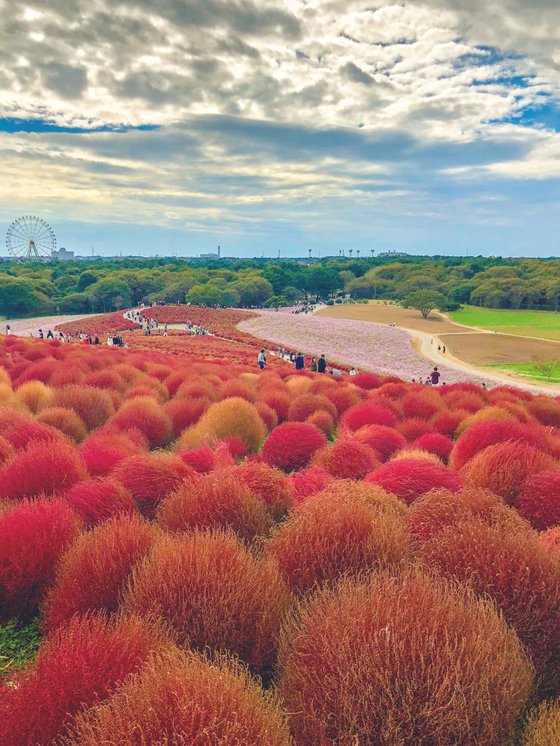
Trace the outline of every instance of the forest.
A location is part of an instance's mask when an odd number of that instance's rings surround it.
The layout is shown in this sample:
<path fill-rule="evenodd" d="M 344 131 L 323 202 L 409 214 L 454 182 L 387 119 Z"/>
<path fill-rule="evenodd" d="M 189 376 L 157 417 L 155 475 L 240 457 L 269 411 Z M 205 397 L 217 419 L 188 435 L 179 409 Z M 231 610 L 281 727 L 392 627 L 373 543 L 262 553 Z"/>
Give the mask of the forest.
<path fill-rule="evenodd" d="M 114 311 L 152 301 L 245 307 L 290 305 L 309 298 L 327 300 L 344 295 L 356 300 L 379 299 L 403 300 L 412 293 L 421 290 L 441 293 L 445 300 L 445 310 L 453 310 L 464 304 L 502 309 L 558 310 L 560 302 L 560 259 L 513 259 L 474 257 L 381 256 L 367 259 L 331 258 L 320 260 L 237 259 L 203 260 L 169 258 L 147 259 L 129 259 L 36 263 L 4 262 L 0 267 L 0 315 L 14 316 L 56 313 L 94 313 Z"/>

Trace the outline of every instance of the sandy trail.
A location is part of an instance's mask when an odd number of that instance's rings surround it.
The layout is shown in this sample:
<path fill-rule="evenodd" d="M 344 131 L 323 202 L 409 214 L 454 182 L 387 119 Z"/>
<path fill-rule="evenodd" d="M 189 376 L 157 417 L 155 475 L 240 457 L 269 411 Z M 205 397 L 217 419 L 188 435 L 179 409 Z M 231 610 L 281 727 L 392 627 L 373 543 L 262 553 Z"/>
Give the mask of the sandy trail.
<path fill-rule="evenodd" d="M 37 337 L 39 329 L 43 329 L 45 336 L 50 328 L 56 336 L 55 327 L 56 325 L 69 322 L 77 322 L 90 316 L 86 314 L 80 315 L 71 315 L 49 316 L 38 317 L 23 319 L 10 319 L 0 322 L 0 332 L 5 335 L 7 325 L 10 325 L 10 333 L 15 335 L 28 337 L 33 336 Z"/>

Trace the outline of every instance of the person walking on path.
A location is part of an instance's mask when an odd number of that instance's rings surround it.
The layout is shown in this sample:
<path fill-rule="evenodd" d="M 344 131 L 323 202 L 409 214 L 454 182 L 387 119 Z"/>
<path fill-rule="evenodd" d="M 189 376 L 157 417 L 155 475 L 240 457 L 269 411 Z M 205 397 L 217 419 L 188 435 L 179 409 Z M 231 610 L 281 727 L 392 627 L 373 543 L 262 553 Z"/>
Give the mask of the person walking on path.
<path fill-rule="evenodd" d="M 295 360 L 295 369 L 298 370 L 303 370 L 305 366 L 305 361 L 303 353 L 299 352 L 298 353 Z"/>
<path fill-rule="evenodd" d="M 261 370 L 265 369 L 266 362 L 266 358 L 264 349 L 261 349 L 258 355 L 258 364 Z"/>
<path fill-rule="evenodd" d="M 321 373 L 325 373 L 327 365 L 326 359 L 324 354 L 322 354 L 318 362 L 318 372 Z"/>
<path fill-rule="evenodd" d="M 312 372 L 317 372 L 317 361 L 315 357 L 312 357 L 310 365 L 310 368 Z"/>
<path fill-rule="evenodd" d="M 431 383 L 432 385 L 437 386 L 439 382 L 440 376 L 441 375 L 438 370 L 437 365 L 433 370 L 430 375 Z"/>

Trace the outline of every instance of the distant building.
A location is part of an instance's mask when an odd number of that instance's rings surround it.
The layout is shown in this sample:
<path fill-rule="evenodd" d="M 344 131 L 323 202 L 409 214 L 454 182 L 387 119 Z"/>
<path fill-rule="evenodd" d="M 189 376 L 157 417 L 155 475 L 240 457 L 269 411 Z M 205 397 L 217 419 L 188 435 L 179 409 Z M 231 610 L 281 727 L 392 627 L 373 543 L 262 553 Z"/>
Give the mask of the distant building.
<path fill-rule="evenodd" d="M 379 253 L 377 257 L 402 257 L 410 255 L 406 252 L 399 251 L 395 250 L 390 250 L 388 251 Z"/>
<path fill-rule="evenodd" d="M 221 248 L 219 245 L 217 253 L 208 253 L 200 254 L 199 257 L 201 259 L 216 260 L 221 258 Z"/>
<path fill-rule="evenodd" d="M 51 256 L 52 260 L 65 261 L 69 261 L 74 260 L 74 252 L 70 251 L 67 251 L 64 247 L 60 247 L 60 249 L 51 252 Z"/>

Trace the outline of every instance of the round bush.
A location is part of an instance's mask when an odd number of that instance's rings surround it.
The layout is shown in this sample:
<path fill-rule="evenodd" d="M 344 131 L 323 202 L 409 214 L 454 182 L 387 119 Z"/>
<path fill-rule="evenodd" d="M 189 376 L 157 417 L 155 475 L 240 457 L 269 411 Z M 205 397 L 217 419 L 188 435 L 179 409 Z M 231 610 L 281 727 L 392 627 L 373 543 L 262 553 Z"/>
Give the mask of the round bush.
<path fill-rule="evenodd" d="M 355 405 L 346 410 L 341 419 L 341 425 L 353 431 L 355 431 L 366 425 L 380 425 L 392 428 L 396 423 L 396 417 L 392 410 L 387 407 L 370 400 Z"/>
<path fill-rule="evenodd" d="M 52 441 L 31 441 L 24 450 L 18 452 L 0 467 L 0 496 L 14 500 L 37 496 L 41 494 L 49 496 L 60 494 L 77 482 L 87 478 L 86 469 L 78 451 L 70 442 L 61 440 L 54 445 Z"/>
<path fill-rule="evenodd" d="M 135 564 L 145 556 L 152 546 L 156 533 L 153 526 L 139 516 L 123 516 L 108 521 L 91 531 L 81 534 L 63 555 L 58 568 L 53 586 L 44 602 L 42 627 L 46 634 L 70 620 L 73 615 L 94 611 L 114 612 L 118 609 L 120 594 Z"/>
<path fill-rule="evenodd" d="M 410 418 L 399 422 L 396 426 L 396 430 L 410 443 L 411 443 L 423 436 L 432 433 L 434 429 L 430 422 L 416 418 Z"/>
<path fill-rule="evenodd" d="M 560 527 L 555 527 L 544 532 L 540 534 L 539 539 L 541 546 L 545 548 L 545 550 L 551 552 L 560 551 Z"/>
<path fill-rule="evenodd" d="M 362 389 L 366 390 L 370 390 L 378 388 L 381 384 L 381 378 L 372 373 L 368 372 L 361 372 L 354 376 L 352 383 Z"/>
<path fill-rule="evenodd" d="M 442 465 L 426 459 L 414 458 L 403 458 L 398 460 L 385 463 L 366 477 L 366 482 L 377 484 L 387 491 L 394 494 L 406 503 L 410 504 L 421 495 L 435 488 L 444 488 L 456 492 L 462 485 L 460 476 Z"/>
<path fill-rule="evenodd" d="M 297 743 L 306 744 L 458 744 L 492 745 L 508 742 L 532 687 L 532 669 L 514 632 L 507 627 L 490 602 L 476 599 L 469 591 L 412 572 L 395 578 L 381 574 L 360 585 L 345 581 L 334 591 L 325 591 L 299 606 L 298 612 L 286 626 L 281 646 L 279 687 L 287 710 L 292 713 L 292 731 Z"/>
<path fill-rule="evenodd" d="M 197 473 L 176 456 L 165 453 L 145 453 L 131 456 L 118 462 L 111 475 L 128 490 L 136 501 L 142 513 L 149 518 L 153 518 L 159 503 L 177 489 L 181 482 L 194 478 Z"/>
<path fill-rule="evenodd" d="M 171 419 L 167 413 L 156 400 L 149 396 L 142 396 L 126 401 L 111 421 L 111 425 L 121 430 L 136 428 L 144 434 L 153 449 L 167 445 L 172 437 L 172 424 Z"/>
<path fill-rule="evenodd" d="M 207 475 L 194 478 L 180 485 L 176 491 L 162 502 L 158 512 L 158 522 L 161 527 L 173 533 L 191 531 L 195 529 L 212 529 L 229 528 L 245 541 L 251 541 L 257 536 L 266 535 L 271 528 L 272 518 L 267 512 L 264 502 L 242 481 L 226 471 L 219 471 Z"/>
<path fill-rule="evenodd" d="M 541 472 L 559 469 L 560 464 L 551 457 L 522 441 L 504 441 L 488 447 L 469 460 L 460 471 L 466 485 L 487 489 L 502 497 L 509 505 L 514 503 L 523 482 L 528 478 Z"/>
<path fill-rule="evenodd" d="M 264 463 L 246 461 L 232 471 L 232 475 L 246 484 L 257 497 L 261 499 L 276 518 L 280 518 L 294 505 L 293 486 L 289 478 L 282 472 Z"/>
<path fill-rule="evenodd" d="M 316 394 L 307 393 L 296 397 L 292 402 L 288 410 L 288 420 L 302 422 L 306 420 L 317 411 L 327 411 L 335 422 L 338 416 L 336 408 L 332 402 L 324 396 Z"/>
<path fill-rule="evenodd" d="M 269 435 L 263 446 L 262 455 L 265 462 L 286 472 L 294 471 L 303 468 L 308 465 L 314 453 L 327 444 L 326 436 L 314 425 L 307 423 L 296 423 L 289 422 L 279 426 Z"/>
<path fill-rule="evenodd" d="M 180 445 L 188 449 L 198 447 L 206 441 L 219 440 L 224 440 L 230 437 L 240 437 L 250 451 L 258 451 L 268 432 L 254 405 L 239 397 L 234 397 L 212 404 L 195 425 L 184 432 L 180 440 Z"/>
<path fill-rule="evenodd" d="M 130 515 L 136 514 L 138 510 L 137 506 L 130 492 L 114 479 L 110 478 L 91 478 L 76 484 L 65 493 L 64 497 L 87 526 L 93 526 L 115 516 L 123 514 Z"/>
<path fill-rule="evenodd" d="M 166 403 L 165 410 L 171 419 L 174 438 L 178 438 L 186 428 L 196 423 L 208 408 L 210 404 L 209 400 L 205 398 L 177 398 Z"/>
<path fill-rule="evenodd" d="M 16 389 L 13 397 L 14 401 L 28 408 L 34 415 L 42 410 L 50 406 L 55 392 L 52 388 L 37 380 L 33 380 L 24 383 Z"/>
<path fill-rule="evenodd" d="M 0 512 L 0 621 L 6 622 L 13 617 L 28 619 L 37 613 L 38 605 L 54 579 L 57 562 L 66 549 L 80 532 L 81 526 L 79 519 L 67 504 L 61 500 L 51 499 L 42 499 L 33 501 L 24 501 Z"/>
<path fill-rule="evenodd" d="M 560 525 L 560 471 L 554 472 L 542 472 L 529 477 L 521 484 L 520 491 L 515 502 L 515 506 L 520 515 L 528 521 L 535 528 L 542 531 Z"/>
<path fill-rule="evenodd" d="M 530 712 L 527 721 L 526 727 L 523 732 L 521 742 L 522 746 L 552 746 L 560 743 L 560 703 L 558 700 L 554 702 L 545 702 Z"/>
<path fill-rule="evenodd" d="M 215 467 L 215 451 L 206 443 L 198 448 L 185 451 L 180 451 L 178 454 L 182 461 L 197 472 L 203 474 L 211 472 Z"/>
<path fill-rule="evenodd" d="M 450 463 L 453 468 L 458 470 L 477 454 L 489 446 L 508 440 L 518 440 L 538 448 L 545 446 L 545 435 L 539 429 L 525 426 L 511 420 L 501 421 L 487 420 L 476 424 L 471 427 L 458 438 L 450 458 Z"/>
<path fill-rule="evenodd" d="M 85 424 L 88 429 L 92 430 L 103 426 L 108 419 L 114 414 L 114 407 L 111 397 L 108 392 L 91 386 L 77 385 L 70 385 L 56 390 L 53 405 L 57 407 L 61 407 L 74 410 Z"/>
<path fill-rule="evenodd" d="M 335 422 L 329 413 L 325 411 L 320 410 L 315 412 L 306 419 L 306 422 L 317 427 L 328 436 L 331 435 L 335 428 Z"/>
<path fill-rule="evenodd" d="M 68 746 L 136 746 L 140 744 L 190 744 L 292 746 L 285 715 L 272 695 L 265 693 L 240 664 L 222 657 L 212 662 L 192 652 L 173 651 L 150 659 L 140 674 L 133 675 L 108 701 L 87 710 L 77 718 Z"/>
<path fill-rule="evenodd" d="M 175 631 L 181 644 L 202 651 L 209 649 L 236 654 L 254 670 L 262 674 L 269 672 L 275 660 L 280 620 L 288 602 L 289 594 L 276 565 L 270 560 L 257 560 L 232 533 L 210 532 L 196 532 L 177 536 L 167 536 L 157 542 L 151 552 L 133 572 L 133 580 L 124 597 L 124 609 L 143 615 L 156 614 L 164 619 Z"/>
<path fill-rule="evenodd" d="M 412 443 L 415 447 L 436 455 L 441 459 L 443 463 L 447 464 L 449 459 L 450 454 L 453 449 L 453 443 L 451 439 L 439 433 L 431 433 L 422 436 Z"/>
<path fill-rule="evenodd" d="M 356 441 L 363 443 L 374 449 L 379 458 L 382 462 L 388 460 L 392 454 L 406 447 L 407 443 L 406 439 L 394 429 L 388 427 L 377 425 L 367 425 L 358 429 L 353 436 Z"/>
<path fill-rule="evenodd" d="M 317 451 L 312 460 L 313 465 L 321 467 L 335 478 L 346 479 L 362 479 L 379 465 L 375 451 L 367 445 L 355 440 L 338 440 L 337 442 Z"/>
<path fill-rule="evenodd" d="M 294 490 L 294 497 L 297 502 L 302 502 L 311 495 L 315 494 L 325 488 L 329 483 L 333 481 L 333 477 L 320 467 L 312 466 L 292 474 L 291 479 Z"/>
<path fill-rule="evenodd" d="M 492 599 L 507 621 L 516 632 L 530 655 L 537 671 L 542 692 L 556 691 L 560 681 L 560 580 L 558 560 L 542 548 L 535 533 L 528 530 L 504 529 L 503 525 L 491 525 L 471 517 L 442 529 L 421 545 L 421 556 L 426 564 L 441 574 L 469 584 L 479 595 Z"/>
<path fill-rule="evenodd" d="M 369 497 L 367 488 L 345 493 L 334 489 L 310 497 L 280 525 L 266 545 L 266 552 L 276 559 L 285 579 L 295 593 L 302 594 L 327 581 L 332 582 L 343 575 L 398 566 L 410 556 L 409 532 L 401 516 L 381 501 L 377 503 Z"/>
<path fill-rule="evenodd" d="M 109 620 L 102 617 L 73 619 L 68 626 L 57 631 L 41 645 L 36 663 L 12 677 L 13 685 L 0 687 L 0 721 L 2 725 L 2 746 L 20 746 L 27 744 L 46 746 L 59 741 L 73 724 L 74 718 L 80 711 L 107 698 L 126 677 L 140 669 L 152 651 L 164 650 L 171 645 L 158 626 L 138 618 Z"/>
<path fill-rule="evenodd" d="M 143 450 L 138 444 L 125 434 L 102 431 L 91 435 L 80 445 L 80 453 L 91 476 L 104 476 L 110 473 L 117 464 L 124 459 Z"/>
<path fill-rule="evenodd" d="M 79 443 L 87 436 L 87 429 L 84 423 L 79 416 L 74 410 L 60 407 L 53 407 L 42 410 L 37 417 L 37 421 L 51 426 L 59 430 L 69 438 Z"/>

